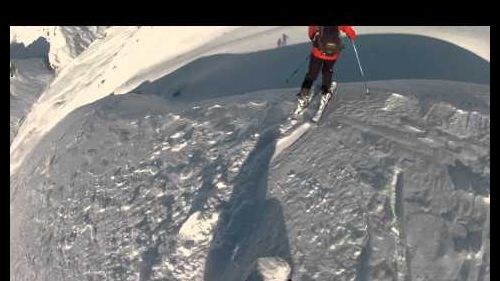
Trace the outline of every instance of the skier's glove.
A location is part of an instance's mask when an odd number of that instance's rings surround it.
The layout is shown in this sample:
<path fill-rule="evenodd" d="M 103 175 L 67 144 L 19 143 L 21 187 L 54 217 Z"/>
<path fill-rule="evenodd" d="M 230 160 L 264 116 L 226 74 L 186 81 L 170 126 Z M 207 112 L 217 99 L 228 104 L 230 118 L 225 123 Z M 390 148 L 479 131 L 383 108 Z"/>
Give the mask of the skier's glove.
<path fill-rule="evenodd" d="M 357 34 L 354 32 L 350 32 L 345 35 L 347 35 L 349 39 L 354 40 L 358 39 L 357 38 Z"/>
<path fill-rule="evenodd" d="M 355 40 L 357 39 L 357 35 L 355 30 L 350 26 L 340 26 L 339 29 L 346 34 L 349 39 L 351 40 Z"/>

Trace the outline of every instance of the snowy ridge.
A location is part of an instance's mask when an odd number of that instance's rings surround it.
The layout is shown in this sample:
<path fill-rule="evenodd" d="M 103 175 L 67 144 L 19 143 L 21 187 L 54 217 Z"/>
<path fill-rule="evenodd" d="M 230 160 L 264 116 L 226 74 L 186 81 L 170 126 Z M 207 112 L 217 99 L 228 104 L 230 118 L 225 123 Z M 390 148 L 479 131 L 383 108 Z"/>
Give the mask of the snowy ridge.
<path fill-rule="evenodd" d="M 11 107 L 10 114 L 10 131 L 11 137 L 10 141 L 12 142 L 20 125 L 22 124 L 30 110 L 31 106 L 39 97 L 39 96 L 52 80 L 54 76 L 53 72 L 48 69 L 45 62 L 42 58 L 32 58 L 28 59 L 15 60 L 15 74 L 10 80 L 10 103 Z"/>
<path fill-rule="evenodd" d="M 432 37 L 440 40 L 444 40 L 451 43 L 464 48 L 470 50 L 485 60 L 490 61 L 490 26 L 456 26 L 451 29 L 446 26 L 382 26 L 364 26 L 359 28 L 360 34 L 378 34 L 382 33 L 391 34 L 412 34 Z"/>
<path fill-rule="evenodd" d="M 85 27 L 79 27 L 63 26 L 65 27 L 43 26 L 38 27 L 10 26 L 11 52 L 11 61 L 10 59 L 11 73 L 11 144 L 17 132 L 17 128 L 21 125 L 32 108 L 32 106 L 62 68 L 83 52 L 92 43 L 96 40 L 103 38 L 106 27 L 99 27 L 95 26 Z"/>
<path fill-rule="evenodd" d="M 59 70 L 65 66 L 86 49 L 94 40 L 102 38 L 105 36 L 105 31 L 107 27 L 93 26 L 84 26 L 82 27 L 70 26 L 10 26 L 10 43 L 21 43 L 27 46 L 29 45 L 39 38 L 45 38 L 50 45 L 50 49 L 48 56 L 51 67 L 55 70 Z"/>
<path fill-rule="evenodd" d="M 120 27 L 109 29 L 107 37 L 93 45 L 87 52 L 79 56 L 60 72 L 49 88 L 40 99 L 38 103 L 33 106 L 32 112 L 18 133 L 11 146 L 12 158 L 11 171 L 15 170 L 31 147 L 26 142 L 34 144 L 64 117 L 76 108 L 95 101 L 111 93 L 122 84 L 139 72 L 163 60 L 167 60 L 189 48 L 193 48 L 213 38 L 215 32 L 224 33 L 224 28 L 215 28 L 212 33 L 206 31 L 206 37 L 201 37 L 196 40 L 191 40 L 186 43 L 193 35 L 199 33 L 200 28 L 193 27 L 191 32 L 186 32 L 181 28 L 155 28 Z M 170 36 L 164 36 L 165 32 L 170 35 L 179 34 L 174 42 Z M 165 40 L 165 44 L 158 42 L 158 38 Z M 130 55 L 140 53 L 145 55 Z M 172 48 L 165 48 L 165 46 L 172 46 Z M 136 85 L 128 85 L 132 87 Z"/>
<path fill-rule="evenodd" d="M 66 26 L 64 27 L 54 27 L 49 30 L 47 40 L 50 45 L 49 60 L 53 69 L 57 71 L 64 67 L 85 50 L 92 43 L 97 39 L 101 39 L 105 37 L 105 30 L 107 27 L 92 26 L 86 27 L 74 27 Z"/>
<path fill-rule="evenodd" d="M 10 26 L 10 43 L 22 43 L 26 46 L 30 45 L 34 41 L 38 39 L 39 37 L 43 37 L 48 36 L 50 27 L 46 26 Z"/>

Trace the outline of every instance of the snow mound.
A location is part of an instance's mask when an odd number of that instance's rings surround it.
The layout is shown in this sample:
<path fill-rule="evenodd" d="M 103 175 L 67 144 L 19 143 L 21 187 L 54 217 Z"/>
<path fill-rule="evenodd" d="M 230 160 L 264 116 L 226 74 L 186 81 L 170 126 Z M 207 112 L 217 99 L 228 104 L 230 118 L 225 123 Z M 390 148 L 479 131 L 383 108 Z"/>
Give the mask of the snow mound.
<path fill-rule="evenodd" d="M 456 107 L 450 104 L 441 102 L 433 105 L 427 113 L 425 118 L 430 125 L 434 125 L 441 131 L 457 137 L 461 139 L 470 138 L 480 138 L 484 136 L 486 132 L 489 132 L 490 128 L 490 117 L 475 111 L 467 111 Z"/>
<path fill-rule="evenodd" d="M 274 281 L 285 281 L 289 280 L 289 278 L 291 271 L 290 265 L 286 261 L 279 257 L 265 257 L 261 258 L 258 258 L 255 264 L 255 271 L 253 274 L 257 276 L 249 279 L 251 280 Z"/>
<path fill-rule="evenodd" d="M 213 232 L 219 217 L 219 213 L 202 214 L 200 211 L 196 211 L 187 219 L 181 227 L 178 234 L 179 240 L 172 255 L 163 262 L 164 266 L 175 276 L 176 280 L 203 280 L 203 272 L 207 257 L 207 252 L 205 249 L 209 247 L 212 240 Z M 156 273 L 161 276 L 161 270 Z"/>
<path fill-rule="evenodd" d="M 179 237 L 184 240 L 191 240 L 197 242 L 204 240 L 209 240 L 212 230 L 216 223 L 218 219 L 218 214 L 216 213 L 211 214 L 207 215 L 203 215 L 199 210 L 191 215 L 181 227 L 179 231 Z"/>
<path fill-rule="evenodd" d="M 415 105 L 417 102 L 416 100 L 396 93 L 392 93 L 386 101 L 384 106 L 382 109 L 383 111 L 398 112 L 403 112 L 415 107 Z"/>

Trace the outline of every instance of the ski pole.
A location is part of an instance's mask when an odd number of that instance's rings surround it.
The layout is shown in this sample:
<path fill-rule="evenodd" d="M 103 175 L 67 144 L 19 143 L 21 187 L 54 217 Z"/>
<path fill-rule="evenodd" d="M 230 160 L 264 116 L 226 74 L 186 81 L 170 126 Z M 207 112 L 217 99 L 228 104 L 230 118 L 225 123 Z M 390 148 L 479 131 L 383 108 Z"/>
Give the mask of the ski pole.
<path fill-rule="evenodd" d="M 360 62 L 360 61 L 356 46 L 353 39 L 349 40 L 351 41 L 353 47 L 360 71 L 364 84 L 364 85 L 366 92 L 367 95 L 370 94 L 367 85 L 366 80 L 362 66 Z"/>
<path fill-rule="evenodd" d="M 290 79 L 294 77 L 298 71 L 302 68 L 309 59 L 309 57 L 311 56 L 307 55 L 306 60 L 301 63 L 292 73 L 286 80 L 287 85 L 288 84 Z"/>

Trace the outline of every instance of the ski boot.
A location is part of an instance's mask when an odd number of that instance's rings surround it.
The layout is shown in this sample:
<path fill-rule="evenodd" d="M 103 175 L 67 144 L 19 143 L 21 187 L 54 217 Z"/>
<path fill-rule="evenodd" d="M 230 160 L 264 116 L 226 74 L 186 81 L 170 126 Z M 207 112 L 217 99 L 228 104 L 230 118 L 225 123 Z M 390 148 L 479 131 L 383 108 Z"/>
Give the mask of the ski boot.
<path fill-rule="evenodd" d="M 295 118 L 303 114 L 311 102 L 313 96 L 310 91 L 310 89 L 304 88 L 297 94 L 298 101 L 297 106 L 297 107 L 293 114 L 294 119 Z"/>
<path fill-rule="evenodd" d="M 337 86 L 336 82 L 332 82 L 331 86 L 330 87 L 327 91 L 322 90 L 324 91 L 321 93 L 320 103 L 318 109 L 316 113 L 312 119 L 312 122 L 317 123 L 319 122 L 322 116 L 324 111 L 332 98 Z"/>

